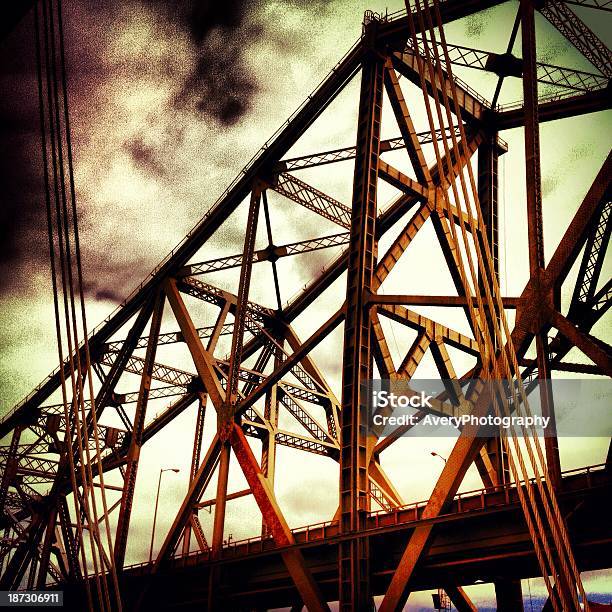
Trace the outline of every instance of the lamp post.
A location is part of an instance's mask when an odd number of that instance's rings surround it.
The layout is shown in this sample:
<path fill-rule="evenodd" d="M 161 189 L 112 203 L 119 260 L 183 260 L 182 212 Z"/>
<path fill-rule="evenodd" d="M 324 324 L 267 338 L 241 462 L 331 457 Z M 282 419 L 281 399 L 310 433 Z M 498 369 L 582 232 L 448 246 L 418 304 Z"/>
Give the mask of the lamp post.
<path fill-rule="evenodd" d="M 434 451 L 431 451 L 431 453 L 429 453 L 433 456 L 438 457 L 444 461 L 445 464 L 447 462 L 447 459 L 444 457 L 440 455 Z"/>
<path fill-rule="evenodd" d="M 164 468 L 160 470 L 157 491 L 155 506 L 153 522 L 151 540 L 149 558 L 149 562 L 152 563 L 152 558 L 156 525 L 156 519 L 157 515 L 159 498 L 160 492 L 161 480 L 163 472 L 170 471 L 177 473 L 180 471 L 178 468 Z"/>

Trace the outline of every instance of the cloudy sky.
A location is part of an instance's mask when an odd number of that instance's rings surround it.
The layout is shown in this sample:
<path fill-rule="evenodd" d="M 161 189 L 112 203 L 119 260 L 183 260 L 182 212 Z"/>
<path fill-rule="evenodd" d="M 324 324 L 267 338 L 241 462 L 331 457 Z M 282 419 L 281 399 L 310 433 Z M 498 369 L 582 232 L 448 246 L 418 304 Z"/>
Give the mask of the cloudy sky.
<path fill-rule="evenodd" d="M 133 289 L 201 217 L 251 157 L 313 89 L 360 35 L 364 9 L 390 12 L 402 8 L 402 2 L 332 0 L 302 1 L 211 2 L 146 0 L 65 0 L 68 70 L 78 202 L 90 324 L 99 322 Z M 0 43 L 0 172 L 2 188 L 0 215 L 0 410 L 6 411 L 56 365 L 40 160 L 31 15 Z M 607 111 L 541 126 L 546 256 L 550 256 L 609 150 L 610 115 Z M 509 296 L 519 294 L 527 277 L 522 130 L 502 133 L 510 148 L 500 163 L 500 217 L 502 288 Z M 292 527 L 329 518 L 337 505 L 337 465 L 280 448 L 277 478 L 279 499 Z M 167 474 L 158 536 L 160 540 L 185 489 L 194 414 L 189 410 L 173 423 L 164 439 L 153 441 L 144 449 L 134 515 L 143 518 L 153 495 L 159 466 L 180 466 L 180 475 Z M 424 228 L 384 288 L 388 293 L 451 293 L 450 278 L 431 229 Z M 431 454 L 432 440 L 403 440 L 385 455 L 385 465 L 407 502 L 426 498 L 442 466 Z M 354 144 L 358 83 L 355 79 L 293 149 L 295 154 Z M 448 26 L 446 35 L 453 43 L 504 52 L 518 3 L 511 2 Z M 339 228 L 273 193 L 269 196 L 276 244 L 338 232 Z M 593 71 L 592 67 L 538 15 L 538 60 Z M 334 250 L 279 263 L 285 302 L 338 252 Z M 300 177 L 349 204 L 353 168 L 350 163 L 300 173 Z M 246 210 L 243 204 L 199 255 L 201 259 L 240 252 Z M 597 463 L 605 457 L 605 440 L 561 441 L 563 469 Z M 343 299 L 343 276 L 295 327 L 305 338 Z M 314 355 L 340 395 L 338 349 L 340 329 Z M 251 499 L 231 504 L 226 529 L 236 539 L 254 534 L 242 517 L 257 514 Z M 251 299 L 274 306 L 267 263 L 255 271 Z M 135 526 L 127 561 L 139 561 L 147 547 L 150 525 L 142 519 Z M 464 69 L 456 73 L 490 100 L 496 83 L 492 75 Z M 413 338 L 405 329 L 386 326 L 390 347 L 397 364 Z M 419 130 L 427 129 L 419 91 L 401 80 Z M 575 9 L 602 38 L 611 29 L 601 14 Z M 159 355 L 194 371 L 181 347 L 170 347 Z M 238 272 L 212 275 L 205 280 L 234 291 Z M 502 103 L 521 99 L 520 81 L 509 80 L 502 91 Z M 470 333 L 462 313 L 445 313 L 445 323 Z M 399 132 L 388 110 L 384 114 L 383 137 L 395 136 Z M 398 194 L 391 187 L 380 187 L 380 209 Z M 610 340 L 609 317 L 593 331 Z M 448 454 L 453 440 L 439 439 L 434 450 Z M 410 173 L 400 152 L 388 160 Z M 231 490 L 243 488 L 234 462 Z M 464 488 L 479 487 L 477 474 L 470 473 Z M 299 459 L 302 473 L 299 483 L 290 477 Z M 451 352 L 459 371 L 471 365 Z M 421 373 L 434 372 L 431 358 L 427 358 Z M 482 587 L 473 594 L 489 599 L 491 593 Z M 440 317 L 436 309 L 420 309 L 424 315 Z M 258 246 L 265 246 L 264 231 L 258 232 Z M 177 329 L 167 315 L 164 329 Z M 124 390 L 134 390 L 134 381 L 126 380 Z M 611 275 L 608 262 L 601 278 Z M 415 470 L 406 470 L 408 457 Z"/>

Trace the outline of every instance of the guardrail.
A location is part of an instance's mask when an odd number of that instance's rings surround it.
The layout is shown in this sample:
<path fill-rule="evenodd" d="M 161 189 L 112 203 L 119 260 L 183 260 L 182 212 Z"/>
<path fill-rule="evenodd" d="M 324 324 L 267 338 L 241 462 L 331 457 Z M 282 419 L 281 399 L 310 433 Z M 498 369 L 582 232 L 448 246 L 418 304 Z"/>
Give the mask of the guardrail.
<path fill-rule="evenodd" d="M 538 104 L 542 104 L 559 101 L 580 95 L 575 91 L 561 91 L 545 95 L 538 98 Z M 515 110 L 519 110 L 523 108 L 523 100 L 516 100 L 516 101 L 496 106 L 494 110 L 497 112 L 506 112 Z M 590 93 L 594 92 L 605 91 L 606 87 L 599 89 L 593 89 Z"/>
<path fill-rule="evenodd" d="M 460 513 L 465 513 L 488 508 L 486 499 L 495 495 L 504 494 L 505 499 L 502 504 L 497 503 L 493 506 L 505 505 L 516 500 L 511 499 L 511 493 L 517 489 L 517 483 L 509 483 L 496 487 L 486 487 L 459 493 L 453 498 L 457 510 L 438 515 L 442 517 Z M 425 506 L 428 500 L 424 500 L 407 504 L 388 510 L 383 509 L 369 513 L 368 519 L 372 524 L 370 529 L 397 524 L 403 524 L 421 519 L 419 513 Z M 254 536 L 226 543 L 222 549 L 225 556 L 245 556 L 251 553 L 274 549 L 275 545 L 271 535 L 265 536 Z M 291 530 L 292 533 L 300 543 L 320 541 L 330 535 L 338 535 L 338 521 L 328 520 L 299 527 Z M 603 472 L 608 464 L 602 463 L 565 471 L 561 474 L 564 478 L 583 474 L 587 476 L 587 489 L 592 486 L 591 474 L 599 472 Z M 200 558 L 207 561 L 210 557 L 210 550 L 197 550 L 184 555 L 180 554 L 171 558 L 180 564 L 181 560 Z M 149 566 L 150 562 L 143 562 L 124 567 L 127 570 Z M 471 506 L 468 502 L 477 499 L 481 500 L 480 508 Z M 410 512 L 412 517 L 400 520 L 400 514 Z M 534 485 L 537 479 L 533 477 L 530 481 Z M 519 485 L 525 485 L 524 479 Z M 382 518 L 389 519 L 383 523 Z M 328 531 L 334 532 L 328 535 Z"/>

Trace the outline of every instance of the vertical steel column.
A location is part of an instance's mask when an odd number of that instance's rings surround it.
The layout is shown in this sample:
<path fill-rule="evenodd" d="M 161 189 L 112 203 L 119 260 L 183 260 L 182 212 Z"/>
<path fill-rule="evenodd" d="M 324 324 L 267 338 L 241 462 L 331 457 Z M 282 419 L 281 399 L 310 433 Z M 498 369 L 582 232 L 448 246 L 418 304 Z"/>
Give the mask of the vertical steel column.
<path fill-rule="evenodd" d="M 521 0 L 521 24 L 523 67 L 523 87 L 525 126 L 524 132 L 525 142 L 526 184 L 530 275 L 537 291 L 540 287 L 541 274 L 545 265 L 543 239 L 543 228 L 538 107 L 538 94 L 536 56 L 535 19 L 532 0 Z M 545 328 L 538 331 L 536 339 L 539 387 L 542 415 L 550 418 L 549 424 L 545 431 L 545 447 L 548 471 L 553 486 L 558 487 L 561 481 L 561 472 L 552 391 L 549 383 L 550 369 L 546 333 Z"/>
<path fill-rule="evenodd" d="M 491 252 L 494 272 L 499 282 L 499 238 L 498 209 L 498 168 L 499 146 L 497 142 L 497 131 L 487 135 L 483 142 L 478 148 L 478 196 L 482 212 L 484 227 L 489 243 Z M 486 441 L 486 451 L 497 476 L 497 484 L 506 482 L 508 478 L 507 464 L 499 436 Z M 479 276 L 479 285 L 480 291 L 484 296 L 484 283 L 490 281 Z M 493 331 L 493 324 L 491 318 L 495 313 L 488 313 L 487 318 L 489 329 Z M 479 233 L 477 238 L 483 242 L 483 237 Z M 484 249 L 484 242 L 481 247 Z"/>
<path fill-rule="evenodd" d="M 220 451 L 216 497 L 215 504 L 215 511 L 213 527 L 212 543 L 213 553 L 218 553 L 221 549 L 223 545 L 224 526 L 227 495 L 227 489 L 229 470 L 231 448 L 229 442 L 226 440 L 222 442 Z"/>
<path fill-rule="evenodd" d="M 487 137 L 478 149 L 478 195 L 483 217 L 484 225 L 483 231 L 486 231 L 491 251 L 494 272 L 499 282 L 499 258 L 498 173 L 500 148 L 497 142 L 497 131 Z M 498 610 L 522 610 L 521 580 L 494 580 Z M 497 484 L 507 483 L 509 479 L 509 473 L 507 457 L 499 436 L 488 439 L 484 449 L 490 460 L 497 477 Z M 479 278 L 480 291 L 484 294 L 483 283 L 489 281 Z M 496 313 L 488 313 L 488 320 Z M 492 329 L 492 321 L 489 321 L 489 328 Z M 520 597 L 515 598 L 517 591 Z M 507 607 L 512 605 L 516 607 Z"/>
<path fill-rule="evenodd" d="M 272 425 L 272 431 L 267 434 L 262 441 L 261 468 L 262 472 L 267 479 L 271 489 L 274 491 L 275 470 L 276 460 L 276 442 L 275 435 L 278 424 L 279 413 L 278 408 L 278 389 L 277 385 L 273 385 L 266 395 L 266 400 L 264 414 L 264 419 Z M 274 369 L 278 368 L 282 362 L 282 355 L 279 348 L 275 347 Z M 267 535 L 270 531 L 264 520 L 262 518 L 262 536 Z"/>
<path fill-rule="evenodd" d="M 199 401 L 194 438 L 189 485 L 192 483 L 198 470 L 200 464 L 207 398 L 206 393 L 199 393 Z M 207 350 L 211 355 L 213 354 L 231 306 L 230 301 L 225 301 L 219 313 L 214 327 L 207 344 Z M 196 527 L 196 538 L 198 538 L 198 544 L 202 547 L 200 542 L 202 534 L 198 534 L 201 530 L 198 521 L 198 510 L 194 508 L 193 513 L 192 521 L 186 526 L 183 538 L 183 553 L 187 554 L 190 548 L 190 544 L 192 525 Z"/>
<path fill-rule="evenodd" d="M 40 559 L 36 584 L 36 589 L 44 589 L 50 562 L 51 548 L 55 540 L 55 531 L 57 515 L 57 505 L 54 505 L 49 511 L 45 533 L 42 544 L 40 555 Z M 30 577 L 31 581 L 34 577 L 34 568 L 32 565 Z M 29 584 L 27 588 L 32 588 Z"/>
<path fill-rule="evenodd" d="M 260 182 L 256 180 L 252 190 L 248 214 L 236 307 L 230 359 L 227 382 L 225 402 L 218 417 L 218 432 L 222 443 L 220 455 L 215 510 L 212 545 L 214 553 L 218 552 L 223 544 L 223 538 L 230 456 L 231 448 L 228 439 L 229 434 L 233 426 L 235 407 L 238 395 L 239 374 L 241 367 L 243 340 L 247 311 L 247 304 L 249 292 L 258 217 L 262 187 Z"/>
<path fill-rule="evenodd" d="M 530 272 L 533 278 L 544 265 L 544 256 L 542 222 L 542 208 L 538 101 L 534 7 L 531 0 L 521 0 L 522 51 L 523 59 L 523 81 L 524 113 L 525 124 L 524 129 L 526 177 L 526 187 Z"/>
<path fill-rule="evenodd" d="M 478 195 L 491 252 L 495 274 L 499 279 L 499 245 L 498 232 L 499 228 L 498 219 L 498 159 L 500 150 L 497 141 L 497 132 L 493 132 L 487 136 L 478 148 Z"/>
<path fill-rule="evenodd" d="M 495 581 L 495 590 L 497 609 L 498 612 L 522 612 L 524 608 L 523 603 L 522 589 L 520 580 L 511 580 L 502 578 Z"/>
<path fill-rule="evenodd" d="M 78 546 L 75 540 L 71 525 L 70 514 L 66 497 L 62 495 L 58 501 L 58 518 L 64 546 L 68 563 L 69 577 L 72 581 L 78 581 L 82 575 L 78 557 Z"/>
<path fill-rule="evenodd" d="M 342 532 L 353 532 L 363 529 L 368 509 L 367 397 L 363 386 L 372 375 L 372 355 L 370 347 L 370 320 L 367 298 L 372 289 L 377 253 L 375 226 L 377 211 L 377 188 L 381 117 L 383 94 L 384 58 L 376 52 L 374 45 L 377 23 L 373 21 L 366 26 L 364 42 L 369 45 L 369 51 L 363 60 L 358 122 L 348 266 L 347 271 L 347 290 L 343 361 L 340 465 L 340 524 Z M 369 589 L 369 544 L 367 538 L 358 538 L 339 544 L 339 589 L 340 609 L 344 611 L 359 611 L 369 609 L 371 605 Z"/>
<path fill-rule="evenodd" d="M 193 482 L 199 466 L 200 462 L 202 446 L 203 432 L 205 419 L 207 395 L 200 392 L 196 418 L 196 423 L 194 435 L 194 442 L 190 472 L 189 485 Z M 183 554 L 188 554 L 190 550 L 191 530 L 191 522 L 186 526 L 183 538 L 183 546 L 182 550 Z M 197 518 L 197 509 L 194 509 L 193 513 Z"/>
<path fill-rule="evenodd" d="M 12 480 L 17 472 L 18 461 L 17 452 L 23 426 L 19 425 L 14 428 L 9 449 L 9 451 L 5 460 L 4 469 L 0 486 L 0 509 L 4 509 L 9 488 Z"/>
<path fill-rule="evenodd" d="M 123 567 L 127 546 L 127 541 L 135 488 L 147 406 L 152 379 L 152 375 L 165 300 L 165 295 L 160 291 L 156 298 L 150 326 L 148 341 L 137 403 L 133 423 L 131 440 L 127 456 L 127 462 L 120 508 L 116 532 L 114 552 L 115 564 L 120 572 Z"/>

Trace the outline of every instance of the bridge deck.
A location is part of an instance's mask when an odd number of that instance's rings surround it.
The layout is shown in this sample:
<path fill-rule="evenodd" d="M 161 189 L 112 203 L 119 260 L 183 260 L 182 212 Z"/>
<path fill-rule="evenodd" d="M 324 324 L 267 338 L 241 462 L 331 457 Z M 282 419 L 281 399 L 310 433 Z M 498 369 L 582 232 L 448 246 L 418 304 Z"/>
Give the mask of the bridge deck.
<path fill-rule="evenodd" d="M 478 581 L 491 582 L 498 576 L 509 578 L 538 577 L 539 570 L 518 500 L 516 487 L 507 486 L 499 489 L 484 489 L 458 495 L 446 513 L 432 520 L 436 525 L 431 545 L 413 578 L 413 590 L 433 588 L 461 576 L 461 585 Z M 270 538 L 253 538 L 228 544 L 214 560 L 208 550 L 175 557 L 157 573 L 154 580 L 150 579 L 151 565 L 147 563 L 127 567 L 123 579 L 122 594 L 129 601 L 136 596 L 148 584 L 148 597 L 169 609 L 194 610 L 207 601 L 210 567 L 218 567 L 217 582 L 235 610 L 247 605 L 252 609 L 265 600 L 267 606 L 291 606 L 297 599 L 297 593 L 282 561 L 280 550 Z M 608 568 L 612 552 L 612 532 L 609 519 L 611 474 L 604 464 L 564 473 L 562 492 L 559 496 L 581 570 Z M 365 532 L 370 537 L 372 590 L 376 595 L 384 592 L 412 529 L 424 521 L 420 518 L 424 504 L 416 503 L 387 512 L 382 511 L 371 514 Z M 357 534 L 340 534 L 336 521 L 301 527 L 293 531 L 296 543 L 329 602 L 337 599 L 337 542 Z"/>

